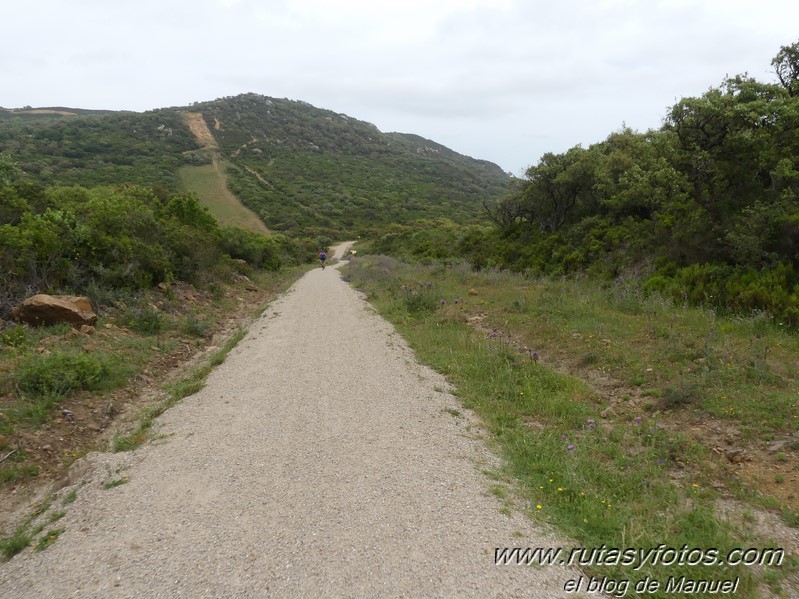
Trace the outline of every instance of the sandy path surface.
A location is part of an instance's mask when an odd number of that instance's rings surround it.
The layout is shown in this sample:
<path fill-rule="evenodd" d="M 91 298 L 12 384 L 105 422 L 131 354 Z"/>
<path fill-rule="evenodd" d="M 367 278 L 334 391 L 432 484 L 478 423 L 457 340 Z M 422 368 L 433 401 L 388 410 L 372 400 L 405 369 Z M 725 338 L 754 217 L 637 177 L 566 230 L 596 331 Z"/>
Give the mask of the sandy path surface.
<path fill-rule="evenodd" d="M 446 392 L 444 378 L 415 363 L 403 340 L 342 280 L 336 268 L 312 270 L 270 308 L 209 378 L 206 388 L 166 412 L 157 422 L 160 438 L 131 453 L 88 455 L 91 469 L 59 524 L 66 531 L 43 553 L 28 549 L 0 567 L 0 598 L 77 597 L 118 598 L 139 597 L 560 597 L 572 571 L 554 567 L 494 566 L 494 547 L 559 546 L 521 515 L 502 515 L 500 501 L 487 491 L 491 481 L 478 472 L 478 464 L 492 460 L 469 417 L 454 417 L 445 409 L 462 407 Z M 129 482 L 106 490 L 102 484 L 123 477 Z"/>

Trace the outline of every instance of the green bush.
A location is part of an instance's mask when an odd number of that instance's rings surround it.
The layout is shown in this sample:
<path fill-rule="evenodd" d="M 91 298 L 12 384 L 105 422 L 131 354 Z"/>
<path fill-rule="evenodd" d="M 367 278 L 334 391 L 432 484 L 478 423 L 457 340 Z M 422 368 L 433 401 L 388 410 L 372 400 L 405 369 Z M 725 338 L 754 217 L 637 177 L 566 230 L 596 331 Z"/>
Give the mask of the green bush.
<path fill-rule="evenodd" d="M 404 303 L 408 312 L 412 314 L 421 314 L 434 312 L 438 306 L 438 302 L 431 289 L 424 287 L 417 290 L 411 290 L 406 292 L 404 296 Z"/>
<path fill-rule="evenodd" d="M 273 238 L 234 227 L 226 227 L 222 233 L 222 248 L 230 257 L 246 261 L 251 267 L 275 271 L 281 267 L 280 249 L 278 244 Z"/>
<path fill-rule="evenodd" d="M 110 357 L 89 355 L 89 354 L 58 351 L 45 355 L 37 354 L 26 357 L 18 364 L 14 377 L 16 385 L 21 393 L 31 398 L 52 397 L 63 397 L 80 390 L 98 391 L 112 387 L 123 381 L 125 377 L 124 368 Z"/>
<path fill-rule="evenodd" d="M 165 328 L 166 322 L 163 313 L 150 304 L 143 300 L 137 300 L 135 304 L 131 306 L 126 306 L 119 317 L 120 324 L 141 333 L 149 335 L 156 334 Z"/>

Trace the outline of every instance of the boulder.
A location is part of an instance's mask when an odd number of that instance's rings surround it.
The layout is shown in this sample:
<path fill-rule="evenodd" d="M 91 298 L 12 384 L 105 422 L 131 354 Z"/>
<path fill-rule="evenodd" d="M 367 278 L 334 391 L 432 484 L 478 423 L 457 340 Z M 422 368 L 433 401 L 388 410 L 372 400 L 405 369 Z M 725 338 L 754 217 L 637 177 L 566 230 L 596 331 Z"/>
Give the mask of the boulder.
<path fill-rule="evenodd" d="M 76 326 L 97 324 L 97 316 L 93 311 L 90 301 L 86 297 L 68 296 L 54 296 L 43 294 L 38 294 L 27 299 L 18 306 L 12 310 L 12 316 L 16 321 L 33 325 L 49 325 L 61 323 L 68 323 Z"/>

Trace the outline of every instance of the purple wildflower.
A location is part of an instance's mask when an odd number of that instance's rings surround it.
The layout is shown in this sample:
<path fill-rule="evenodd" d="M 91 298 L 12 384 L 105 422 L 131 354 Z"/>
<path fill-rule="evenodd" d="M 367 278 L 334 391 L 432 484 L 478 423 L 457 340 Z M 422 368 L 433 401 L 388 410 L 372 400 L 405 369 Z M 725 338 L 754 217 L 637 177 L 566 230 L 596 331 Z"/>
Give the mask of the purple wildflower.
<path fill-rule="evenodd" d="M 570 444 L 567 446 L 567 450 L 570 451 L 574 450 L 575 449 L 575 445 L 574 444 Z"/>
<path fill-rule="evenodd" d="M 635 418 L 634 421 L 636 425 L 640 425 L 642 422 L 642 418 L 643 417 L 639 416 Z"/>

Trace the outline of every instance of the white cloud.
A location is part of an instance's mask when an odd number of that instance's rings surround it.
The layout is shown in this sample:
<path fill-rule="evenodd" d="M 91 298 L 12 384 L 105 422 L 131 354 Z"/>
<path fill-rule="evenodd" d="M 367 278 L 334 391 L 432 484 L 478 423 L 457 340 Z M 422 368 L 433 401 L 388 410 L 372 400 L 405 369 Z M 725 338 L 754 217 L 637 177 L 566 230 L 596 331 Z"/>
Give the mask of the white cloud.
<path fill-rule="evenodd" d="M 0 78 L 7 83 L 0 91 L 0 106 L 61 105 L 141 110 L 205 100 L 248 91 L 303 100 L 375 123 L 382 130 L 400 130 L 420 134 L 518 173 L 544 153 L 601 140 L 625 121 L 635 128 L 657 127 L 670 104 L 682 96 L 700 94 L 727 75 L 746 71 L 763 80 L 772 80 L 769 62 L 781 46 L 796 41 L 799 4 L 785 0 L 560 0 L 337 0 L 134 0 L 41 0 L 34 5 L 13 2 L 5 8 L 0 30 Z"/>

